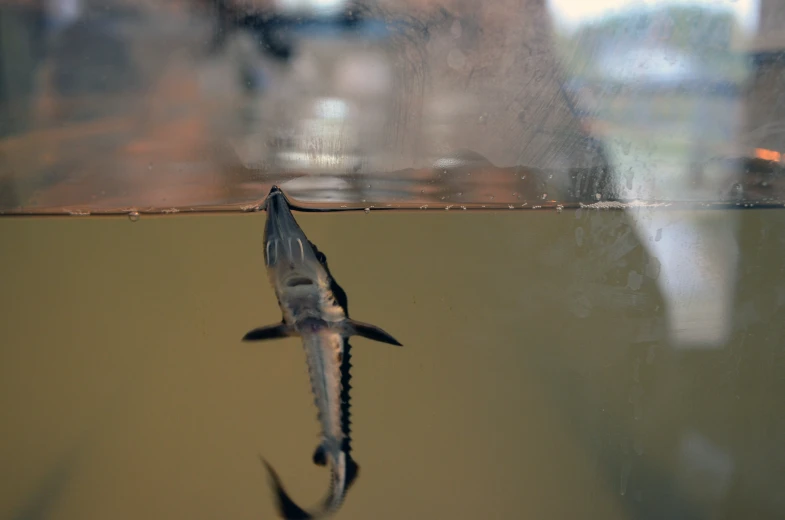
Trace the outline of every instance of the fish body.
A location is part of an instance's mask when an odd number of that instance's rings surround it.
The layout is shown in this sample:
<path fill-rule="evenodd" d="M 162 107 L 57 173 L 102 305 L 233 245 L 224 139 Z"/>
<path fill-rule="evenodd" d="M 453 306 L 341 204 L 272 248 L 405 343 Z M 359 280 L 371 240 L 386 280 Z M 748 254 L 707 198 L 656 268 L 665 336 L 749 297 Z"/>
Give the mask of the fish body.
<path fill-rule="evenodd" d="M 300 336 L 305 351 L 312 391 L 322 431 L 321 442 L 312 456 L 316 465 L 329 465 L 331 472 L 331 485 L 327 496 L 322 504 L 313 511 L 305 511 L 289 498 L 277 474 L 267 462 L 262 460 L 270 475 L 277 498 L 279 513 L 286 519 L 318 518 L 337 512 L 360 469 L 351 456 L 349 418 L 350 336 L 358 335 L 377 341 L 400 346 L 399 342 L 379 327 L 349 319 L 347 295 L 331 275 L 326 258 L 306 236 L 295 220 L 284 194 L 279 188 L 273 187 L 265 203 L 267 214 L 264 237 L 264 256 L 269 281 L 275 292 L 282 315 L 282 322 L 253 329 L 244 336 L 243 341 L 261 341 L 292 336 Z"/>

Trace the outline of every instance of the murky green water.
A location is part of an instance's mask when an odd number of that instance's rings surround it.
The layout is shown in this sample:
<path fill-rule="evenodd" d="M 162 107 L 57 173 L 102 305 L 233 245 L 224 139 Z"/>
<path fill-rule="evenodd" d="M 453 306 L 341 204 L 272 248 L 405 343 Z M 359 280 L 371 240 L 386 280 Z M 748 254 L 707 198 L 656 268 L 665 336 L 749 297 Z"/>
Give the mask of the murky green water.
<path fill-rule="evenodd" d="M 729 336 L 711 348 L 676 348 L 668 327 L 669 301 L 661 291 L 662 262 L 649 246 L 695 215 L 667 213 L 670 224 L 648 234 L 633 226 L 634 212 L 569 212 L 296 214 L 307 235 L 327 254 L 334 275 L 347 292 L 353 317 L 382 326 L 405 345 L 400 349 L 360 339 L 353 340 L 353 437 L 361 474 L 338 519 L 493 518 L 782 518 L 785 514 L 781 477 L 785 468 L 785 306 L 785 211 L 709 212 L 721 220 L 702 228 L 706 238 L 728 229 L 739 249 L 729 290 Z M 0 517 L 9 519 L 274 518 L 273 500 L 257 454 L 262 454 L 276 466 L 293 497 L 307 507 L 321 498 L 327 489 L 328 473 L 310 462 L 319 433 L 302 351 L 297 339 L 255 345 L 240 343 L 244 332 L 281 316 L 263 270 L 262 234 L 264 214 L 144 218 L 134 224 L 124 218 L 0 219 L 3 325 L 0 329 L 0 464 Z M 654 213 L 636 217 L 645 224 L 661 217 Z M 708 320 L 696 327 L 723 327 Z"/>

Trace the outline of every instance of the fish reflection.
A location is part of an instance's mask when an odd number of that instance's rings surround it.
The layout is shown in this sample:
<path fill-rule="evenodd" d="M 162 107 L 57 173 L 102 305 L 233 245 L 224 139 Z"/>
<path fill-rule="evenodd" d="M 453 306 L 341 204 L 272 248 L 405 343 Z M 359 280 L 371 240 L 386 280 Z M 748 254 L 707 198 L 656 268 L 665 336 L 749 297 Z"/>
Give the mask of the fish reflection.
<path fill-rule="evenodd" d="M 346 493 L 357 476 L 359 468 L 351 456 L 349 418 L 350 336 L 357 335 L 380 342 L 401 346 L 397 340 L 378 327 L 350 319 L 346 294 L 330 274 L 326 258 L 308 239 L 293 217 L 286 197 L 278 187 L 273 186 L 266 200 L 267 219 L 264 233 L 265 255 L 268 277 L 274 289 L 284 319 L 279 323 L 257 328 L 245 334 L 244 341 L 260 341 L 291 336 L 301 336 L 306 355 L 312 389 L 322 429 L 322 439 L 313 456 L 314 464 L 329 465 L 331 470 L 331 485 L 325 501 L 313 512 L 304 511 L 289 498 L 277 474 L 267 462 L 262 460 L 272 479 L 280 514 L 286 519 L 315 518 L 334 513 L 342 504 Z"/>

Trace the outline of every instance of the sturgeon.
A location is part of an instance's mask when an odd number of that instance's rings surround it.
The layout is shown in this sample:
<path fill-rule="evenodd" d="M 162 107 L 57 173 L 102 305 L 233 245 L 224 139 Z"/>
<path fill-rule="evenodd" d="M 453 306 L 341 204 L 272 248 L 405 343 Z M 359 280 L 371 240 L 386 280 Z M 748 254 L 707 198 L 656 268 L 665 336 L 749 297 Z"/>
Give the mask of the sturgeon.
<path fill-rule="evenodd" d="M 347 296 L 330 273 L 326 257 L 306 236 L 295 220 L 285 195 L 277 186 L 273 186 L 265 202 L 267 216 L 264 234 L 264 255 L 268 278 L 274 290 L 282 315 L 281 322 L 250 330 L 244 337 L 243 341 L 262 341 L 299 335 L 305 351 L 311 386 L 322 430 L 320 443 L 313 454 L 313 463 L 322 466 L 329 465 L 331 474 L 329 491 L 323 503 L 309 511 L 304 510 L 289 497 L 274 469 L 265 459 L 261 459 L 269 474 L 275 492 L 279 514 L 288 520 L 326 517 L 340 509 L 348 490 L 358 475 L 359 467 L 351 455 L 349 409 L 350 350 L 349 337 L 356 335 L 392 345 L 403 346 L 397 340 L 379 327 L 349 318 Z"/>

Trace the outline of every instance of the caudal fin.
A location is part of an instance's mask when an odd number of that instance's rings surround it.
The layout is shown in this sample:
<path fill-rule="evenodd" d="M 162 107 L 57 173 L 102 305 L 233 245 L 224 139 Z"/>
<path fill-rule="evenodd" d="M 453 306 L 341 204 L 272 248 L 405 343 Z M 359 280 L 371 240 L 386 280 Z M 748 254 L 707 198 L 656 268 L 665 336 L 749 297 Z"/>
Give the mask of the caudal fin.
<path fill-rule="evenodd" d="M 300 520 L 324 518 L 336 512 L 341 506 L 348 490 L 354 482 L 359 472 L 359 467 L 348 453 L 343 453 L 344 457 L 342 462 L 346 465 L 340 469 L 336 464 L 332 464 L 332 484 L 328 494 L 321 506 L 311 511 L 304 510 L 292 500 L 284 488 L 280 478 L 273 468 L 263 457 L 259 456 L 270 477 L 276 500 L 276 507 L 280 516 L 286 520 Z"/>

